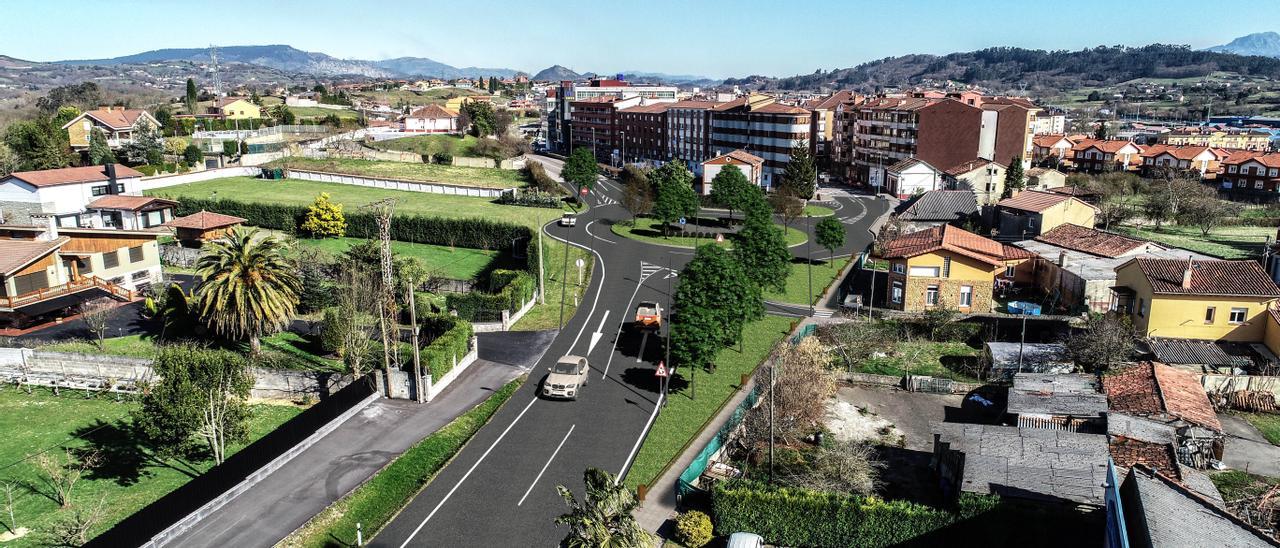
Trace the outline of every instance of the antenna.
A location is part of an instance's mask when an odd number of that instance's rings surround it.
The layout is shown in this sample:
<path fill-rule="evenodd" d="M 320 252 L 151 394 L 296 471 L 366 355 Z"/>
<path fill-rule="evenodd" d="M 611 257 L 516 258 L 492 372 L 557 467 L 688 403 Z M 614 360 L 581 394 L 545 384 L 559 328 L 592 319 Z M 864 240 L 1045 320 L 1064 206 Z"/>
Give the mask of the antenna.
<path fill-rule="evenodd" d="M 211 62 L 213 93 L 216 98 L 221 96 L 221 81 L 218 68 L 217 47 L 216 45 L 210 44 L 209 49 L 209 54 Z"/>

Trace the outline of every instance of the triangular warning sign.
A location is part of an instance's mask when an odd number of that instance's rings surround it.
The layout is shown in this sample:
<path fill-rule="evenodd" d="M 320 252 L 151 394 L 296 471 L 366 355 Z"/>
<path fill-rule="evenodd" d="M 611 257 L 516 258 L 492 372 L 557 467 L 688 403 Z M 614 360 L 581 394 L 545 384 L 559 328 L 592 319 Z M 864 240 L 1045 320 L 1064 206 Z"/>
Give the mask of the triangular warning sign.
<path fill-rule="evenodd" d="M 664 362 L 660 361 L 657 368 L 655 372 L 655 377 L 669 377 L 669 372 L 666 367 Z"/>

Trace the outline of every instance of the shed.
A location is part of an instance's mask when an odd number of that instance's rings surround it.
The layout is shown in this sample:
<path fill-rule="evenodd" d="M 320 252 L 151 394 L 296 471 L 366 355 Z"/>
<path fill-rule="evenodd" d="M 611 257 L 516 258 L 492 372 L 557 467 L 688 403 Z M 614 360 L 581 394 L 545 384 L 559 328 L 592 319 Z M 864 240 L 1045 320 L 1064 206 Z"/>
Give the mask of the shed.
<path fill-rule="evenodd" d="M 1057 430 L 1102 432 L 1107 408 L 1106 396 L 1101 392 L 1098 380 L 1094 375 L 1079 374 L 1016 373 L 1013 378 L 1013 385 L 1008 394 L 1007 412 L 1016 415 L 1018 426 L 1024 428 L 1040 428 Z"/>
<path fill-rule="evenodd" d="M 1065 345 L 1057 343 L 987 342 L 984 348 L 985 357 L 990 366 L 990 375 L 992 380 L 1012 381 L 1017 373 L 1023 372 L 1034 373 L 1073 373 L 1076 369 L 1074 362 L 1068 355 Z"/>
<path fill-rule="evenodd" d="M 196 213 L 186 216 L 177 218 L 163 225 L 174 229 L 176 238 L 186 245 L 200 246 L 204 242 L 214 240 L 222 237 L 228 232 L 243 223 L 246 219 L 234 216 L 202 210 Z"/>
<path fill-rule="evenodd" d="M 935 423 L 932 427 L 935 442 L 932 463 L 950 497 L 958 495 L 958 491 L 1103 506 L 1103 486 L 1106 480 L 1108 455 L 1106 436 L 1065 431 L 960 423 Z"/>

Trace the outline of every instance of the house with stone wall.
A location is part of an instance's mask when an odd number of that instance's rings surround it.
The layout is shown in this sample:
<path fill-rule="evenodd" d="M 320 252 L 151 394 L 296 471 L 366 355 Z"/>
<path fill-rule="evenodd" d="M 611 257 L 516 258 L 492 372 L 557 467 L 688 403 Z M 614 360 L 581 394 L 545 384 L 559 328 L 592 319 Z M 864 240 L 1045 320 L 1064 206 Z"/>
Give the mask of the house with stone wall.
<path fill-rule="evenodd" d="M 909 312 L 921 312 L 940 307 L 952 308 L 964 313 L 984 313 L 994 311 L 994 292 L 997 288 L 1014 284 L 1019 278 L 1030 279 L 1030 273 L 1022 266 L 1035 255 L 1026 250 L 994 241 L 951 225 L 943 225 L 901 236 L 884 244 L 882 257 L 890 262 L 888 308 Z"/>

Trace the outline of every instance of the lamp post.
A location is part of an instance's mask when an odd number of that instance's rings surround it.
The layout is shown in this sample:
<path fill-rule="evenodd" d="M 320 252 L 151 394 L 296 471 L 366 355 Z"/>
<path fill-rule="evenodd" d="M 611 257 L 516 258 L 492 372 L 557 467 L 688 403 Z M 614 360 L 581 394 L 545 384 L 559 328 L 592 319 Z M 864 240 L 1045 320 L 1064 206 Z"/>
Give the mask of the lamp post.
<path fill-rule="evenodd" d="M 810 306 L 810 316 L 812 317 L 815 312 L 812 278 L 812 260 L 811 248 L 814 232 L 812 222 L 812 217 L 811 213 L 806 212 L 806 221 L 810 230 L 810 236 L 806 242 L 807 267 L 808 283 L 808 291 Z"/>

